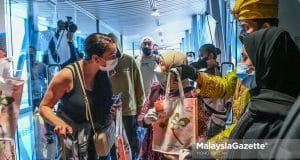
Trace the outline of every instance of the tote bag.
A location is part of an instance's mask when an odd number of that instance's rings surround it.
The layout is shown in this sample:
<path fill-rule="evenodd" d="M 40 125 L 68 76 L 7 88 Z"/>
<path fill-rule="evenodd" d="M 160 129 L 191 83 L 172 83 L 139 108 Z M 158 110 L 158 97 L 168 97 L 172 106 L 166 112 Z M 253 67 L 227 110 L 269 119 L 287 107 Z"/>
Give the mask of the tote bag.
<path fill-rule="evenodd" d="M 14 140 L 16 131 L 20 108 L 23 90 L 24 80 L 12 77 L 2 77 L 0 74 L 0 159 L 13 160 L 17 157 L 15 157 L 14 148 Z"/>
<path fill-rule="evenodd" d="M 197 98 L 185 98 L 183 88 L 180 77 L 176 69 L 172 72 L 175 72 L 178 80 L 179 93 L 179 97 L 170 97 L 170 78 L 172 73 L 169 73 L 168 78 L 166 90 L 165 99 L 163 100 L 156 101 L 154 105 L 155 109 L 159 112 L 159 119 L 153 125 L 153 133 L 152 150 L 166 154 L 179 155 L 180 149 L 188 148 L 190 146 L 196 143 L 198 138 L 198 103 Z"/>

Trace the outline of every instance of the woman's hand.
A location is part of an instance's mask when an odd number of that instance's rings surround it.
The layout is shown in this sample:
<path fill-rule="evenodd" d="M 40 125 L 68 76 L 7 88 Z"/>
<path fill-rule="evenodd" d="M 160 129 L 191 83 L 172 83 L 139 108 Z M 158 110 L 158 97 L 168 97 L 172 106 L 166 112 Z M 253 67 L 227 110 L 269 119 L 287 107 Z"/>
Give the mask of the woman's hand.
<path fill-rule="evenodd" d="M 151 109 L 150 108 L 144 117 L 144 123 L 148 125 L 149 125 L 157 121 L 158 119 L 158 113 L 154 110 L 156 109 L 152 108 Z"/>
<path fill-rule="evenodd" d="M 60 125 L 56 125 L 54 129 L 54 131 L 57 135 L 58 136 L 64 138 L 66 138 L 68 134 L 72 134 L 73 131 L 71 126 L 70 126 L 66 124 L 58 124 Z"/>
<path fill-rule="evenodd" d="M 190 149 L 181 149 L 179 155 L 179 160 L 185 160 L 192 159 L 192 153 Z"/>

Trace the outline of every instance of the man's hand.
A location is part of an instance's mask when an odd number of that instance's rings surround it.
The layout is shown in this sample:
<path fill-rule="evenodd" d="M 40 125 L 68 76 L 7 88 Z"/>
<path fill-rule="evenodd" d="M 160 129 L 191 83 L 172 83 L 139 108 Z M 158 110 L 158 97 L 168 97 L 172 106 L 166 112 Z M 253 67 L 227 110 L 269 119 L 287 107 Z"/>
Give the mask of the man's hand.
<path fill-rule="evenodd" d="M 175 68 L 178 70 L 178 71 L 182 80 L 185 79 L 189 78 L 190 79 L 196 81 L 198 77 L 198 74 L 195 68 L 189 65 L 183 65 L 185 64 L 181 65 Z"/>

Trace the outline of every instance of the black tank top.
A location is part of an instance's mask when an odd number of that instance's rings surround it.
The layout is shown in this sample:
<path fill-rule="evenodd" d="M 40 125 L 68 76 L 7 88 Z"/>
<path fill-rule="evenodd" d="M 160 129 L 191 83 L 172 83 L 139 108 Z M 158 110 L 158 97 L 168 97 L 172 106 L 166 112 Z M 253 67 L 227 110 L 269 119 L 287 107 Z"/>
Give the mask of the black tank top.
<path fill-rule="evenodd" d="M 74 63 L 69 66 L 65 67 L 69 69 L 72 71 L 73 79 L 73 89 L 68 93 L 64 94 L 62 98 L 61 99 L 61 106 L 60 110 L 63 112 L 71 119 L 75 122 L 80 123 L 87 122 L 86 115 L 86 105 L 84 101 L 84 97 L 81 85 L 79 78 L 79 76 L 83 76 L 82 75 L 78 75 L 75 65 L 80 66 L 76 64 L 78 63 Z M 93 102 L 91 97 L 93 96 L 93 91 L 91 91 L 85 90 L 90 104 L 91 108 L 93 108 Z M 73 67 L 74 71 L 71 69 L 71 65 Z M 81 73 L 81 72 L 82 71 L 78 72 Z"/>
<path fill-rule="evenodd" d="M 65 67 L 72 71 L 73 79 L 73 89 L 68 93 L 64 94 L 64 95 L 61 99 L 61 105 L 60 110 L 65 114 L 73 121 L 77 123 L 81 123 L 88 122 L 86 118 L 86 106 L 84 101 L 84 97 L 79 77 L 80 76 L 82 77 L 82 74 L 81 69 L 78 62 L 71 64 L 72 65 L 74 69 L 74 73 L 72 70 L 69 66 Z M 102 93 L 98 94 L 99 90 L 103 92 L 104 88 L 98 87 L 97 86 L 97 90 L 94 86 L 92 91 L 86 90 L 85 89 L 90 104 L 93 120 L 95 122 L 99 124 L 103 124 L 110 110 L 111 104 L 109 103 L 105 103 L 105 99 L 109 99 L 109 102 L 110 102 L 111 98 L 110 92 L 102 94 Z M 95 83 L 102 83 L 107 81 L 101 80 L 98 78 L 96 78 L 100 76 L 95 76 L 94 84 Z M 75 65 L 77 65 L 80 71 L 78 72 L 81 74 L 79 76 L 76 70 Z M 107 90 L 111 90 L 111 85 L 106 89 Z M 97 73 L 97 75 L 102 74 L 104 73 Z M 105 86 L 109 86 L 107 85 L 103 84 Z"/>

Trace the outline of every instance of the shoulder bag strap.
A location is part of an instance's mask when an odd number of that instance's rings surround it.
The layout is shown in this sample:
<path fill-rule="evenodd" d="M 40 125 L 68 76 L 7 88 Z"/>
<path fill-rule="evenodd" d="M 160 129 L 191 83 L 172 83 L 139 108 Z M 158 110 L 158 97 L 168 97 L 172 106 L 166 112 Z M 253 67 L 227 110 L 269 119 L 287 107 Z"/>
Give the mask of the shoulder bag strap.
<path fill-rule="evenodd" d="M 86 106 L 86 117 L 89 122 L 90 120 L 90 122 L 92 126 L 93 132 L 96 133 L 96 132 L 93 121 L 91 113 L 91 109 L 89 103 L 89 102 L 85 89 L 84 84 L 83 77 L 80 72 L 82 70 L 79 70 L 80 67 L 78 62 L 76 62 L 75 67 L 80 81 L 84 97 L 84 99 Z"/>

